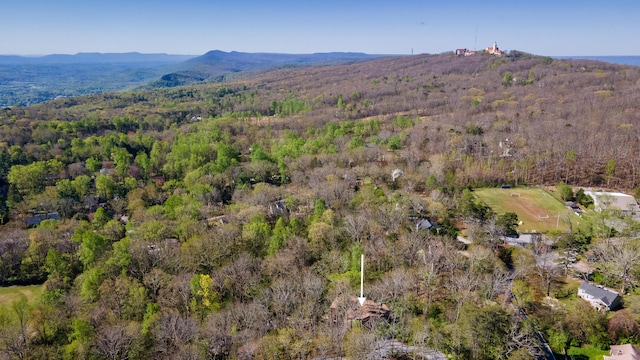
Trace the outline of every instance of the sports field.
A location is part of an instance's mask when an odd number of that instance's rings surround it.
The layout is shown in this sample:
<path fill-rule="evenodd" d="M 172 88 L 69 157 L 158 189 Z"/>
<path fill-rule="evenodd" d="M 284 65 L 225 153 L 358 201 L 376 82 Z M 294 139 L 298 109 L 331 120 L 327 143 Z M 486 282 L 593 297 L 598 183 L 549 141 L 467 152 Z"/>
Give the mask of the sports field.
<path fill-rule="evenodd" d="M 474 193 L 489 207 L 498 214 L 503 214 L 506 212 L 513 212 L 517 214 L 519 219 L 523 223 L 516 229 L 521 233 L 534 232 L 545 233 L 551 230 L 555 230 L 557 225 L 559 230 L 567 232 L 569 227 L 565 219 L 568 212 L 572 214 L 572 220 L 575 221 L 577 217 L 561 202 L 555 198 L 545 190 L 536 188 L 511 188 L 507 189 L 495 188 L 482 188 L 480 189 L 474 189 Z"/>
<path fill-rule="evenodd" d="M 0 305 L 8 306 L 12 303 L 20 299 L 22 295 L 26 296 L 30 304 L 32 304 L 39 300 L 44 288 L 42 285 L 33 285 L 29 286 L 20 286 L 0 287 Z"/>

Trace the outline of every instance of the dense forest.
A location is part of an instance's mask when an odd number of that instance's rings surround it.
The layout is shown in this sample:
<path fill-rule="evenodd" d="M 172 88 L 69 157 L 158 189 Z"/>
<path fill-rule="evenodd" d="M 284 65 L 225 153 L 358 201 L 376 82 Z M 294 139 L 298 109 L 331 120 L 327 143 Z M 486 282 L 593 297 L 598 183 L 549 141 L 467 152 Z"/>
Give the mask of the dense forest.
<path fill-rule="evenodd" d="M 615 213 L 590 214 L 568 232 L 556 232 L 527 248 L 505 246 L 504 238 L 518 227 L 513 214 L 496 214 L 474 196 L 472 188 L 496 186 L 545 186 L 564 199 L 571 199 L 576 188 L 603 188 L 638 193 L 639 114 L 634 110 L 639 100 L 640 68 L 585 60 L 557 60 L 514 51 L 501 58 L 486 54 L 464 57 L 451 54 L 387 57 L 350 64 L 281 69 L 243 78 L 228 77 L 224 83 L 65 98 L 27 107 L 0 109 L 0 177 L 3 199 L 0 244 L 0 285 L 45 284 L 42 296 L 0 306 L 0 358 L 171 359 L 415 358 L 534 359 L 545 356 L 546 344 L 559 356 L 582 344 L 606 350 L 610 344 L 640 341 L 640 302 L 633 291 L 640 282 L 640 246 L 634 238 L 636 223 L 615 231 L 611 226 Z M 594 280 L 626 292 L 624 309 L 608 315 L 576 300 L 571 307 L 556 306 L 552 300 L 568 296 L 569 263 L 582 258 L 595 268 Z M 385 316 L 361 314 L 350 300 L 359 295 L 362 253 L 365 257 L 365 294 Z M 461 233 L 474 242 L 468 246 L 456 240 Z M 560 253 L 560 261 L 547 261 L 551 252 Z"/>

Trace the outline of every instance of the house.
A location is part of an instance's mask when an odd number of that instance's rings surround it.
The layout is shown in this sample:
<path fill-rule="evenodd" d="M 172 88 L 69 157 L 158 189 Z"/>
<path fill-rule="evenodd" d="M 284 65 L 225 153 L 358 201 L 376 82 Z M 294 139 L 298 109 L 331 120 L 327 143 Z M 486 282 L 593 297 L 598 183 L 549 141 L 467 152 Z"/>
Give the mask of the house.
<path fill-rule="evenodd" d="M 56 212 L 51 213 L 39 214 L 29 217 L 25 220 L 26 225 L 29 227 L 34 227 L 39 225 L 42 221 L 47 220 L 59 220 L 61 219 L 60 215 Z"/>
<path fill-rule="evenodd" d="M 391 174 L 392 180 L 394 182 L 400 177 L 405 175 L 404 171 L 400 169 L 394 169 Z"/>
<path fill-rule="evenodd" d="M 416 223 L 416 230 L 428 230 L 432 228 L 433 226 L 433 224 L 427 219 L 419 219 Z"/>
<path fill-rule="evenodd" d="M 220 215 L 215 217 L 207 218 L 206 220 L 209 226 L 210 225 L 224 225 L 229 223 L 230 221 L 226 215 Z"/>
<path fill-rule="evenodd" d="M 415 230 L 429 230 L 434 227 L 433 223 L 429 220 L 423 217 L 417 216 L 410 216 L 409 219 L 410 221 L 415 222 Z"/>
<path fill-rule="evenodd" d="M 277 200 L 270 203 L 269 202 L 268 208 L 268 212 L 269 216 L 288 216 L 289 212 L 289 210 L 283 200 Z"/>
<path fill-rule="evenodd" d="M 364 328 L 371 328 L 377 320 L 381 320 L 388 321 L 390 316 L 390 309 L 384 304 L 375 302 L 369 299 L 365 300 L 361 307 L 358 297 L 342 295 L 335 299 L 330 306 L 330 310 L 331 322 L 336 326 L 341 325 L 346 327 L 350 327 L 354 321 L 359 321 Z"/>
<path fill-rule="evenodd" d="M 599 310 L 606 310 L 604 311 L 614 310 L 620 307 L 622 303 L 622 299 L 617 292 L 598 286 L 592 285 L 586 282 L 583 282 L 578 289 L 578 296 L 590 303 L 594 307 Z"/>
<path fill-rule="evenodd" d="M 612 345 L 610 348 L 610 356 L 604 356 L 603 359 L 606 360 L 640 360 L 640 349 L 630 344 L 623 345 Z"/>
<path fill-rule="evenodd" d="M 572 210 L 576 215 L 581 216 L 582 213 L 584 212 L 576 202 L 572 201 L 566 201 L 565 204 L 568 208 Z"/>
<path fill-rule="evenodd" d="M 100 174 L 107 175 L 111 175 L 115 173 L 114 169 L 114 162 L 112 161 L 104 161 L 103 163 L 102 161 L 102 166 L 100 170 L 99 171 Z"/>
<path fill-rule="evenodd" d="M 456 49 L 453 53 L 457 56 L 471 56 L 476 54 L 476 52 L 475 50 L 471 50 L 464 48 L 460 48 L 462 49 Z"/>
<path fill-rule="evenodd" d="M 585 194 L 590 196 L 594 201 L 594 208 L 596 211 L 609 210 L 618 211 L 627 216 L 636 217 L 640 216 L 640 207 L 633 196 L 618 192 L 588 191 L 584 191 Z"/>

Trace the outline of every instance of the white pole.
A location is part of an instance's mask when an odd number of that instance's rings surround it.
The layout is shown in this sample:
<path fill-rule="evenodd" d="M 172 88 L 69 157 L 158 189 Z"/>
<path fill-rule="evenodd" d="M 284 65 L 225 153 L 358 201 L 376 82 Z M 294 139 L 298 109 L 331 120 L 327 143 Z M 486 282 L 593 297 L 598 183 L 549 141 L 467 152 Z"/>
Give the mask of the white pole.
<path fill-rule="evenodd" d="M 362 254 L 361 257 L 361 284 L 360 293 L 360 297 L 363 297 L 363 291 L 364 273 L 364 254 Z"/>

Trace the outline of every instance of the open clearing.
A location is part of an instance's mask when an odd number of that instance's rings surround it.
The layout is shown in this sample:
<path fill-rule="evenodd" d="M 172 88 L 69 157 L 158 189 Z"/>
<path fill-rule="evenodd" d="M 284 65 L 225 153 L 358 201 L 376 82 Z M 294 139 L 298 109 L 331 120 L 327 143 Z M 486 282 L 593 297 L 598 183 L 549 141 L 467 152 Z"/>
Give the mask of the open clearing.
<path fill-rule="evenodd" d="M 43 285 L 31 285 L 29 286 L 20 286 L 0 287 L 0 305 L 8 306 L 12 303 L 20 299 L 21 295 L 25 295 L 31 304 L 38 300 L 43 291 Z"/>
<path fill-rule="evenodd" d="M 511 188 L 507 189 L 497 188 L 483 188 L 479 189 L 474 189 L 474 193 L 489 207 L 498 214 L 503 214 L 507 212 L 513 212 L 517 214 L 519 220 L 523 222 L 517 229 L 520 233 L 534 232 L 545 233 L 551 230 L 555 230 L 557 225 L 559 230 L 563 231 L 567 231 L 569 227 L 566 221 L 566 214 L 570 212 L 573 222 L 577 217 L 564 204 L 555 198 L 545 190 L 536 188 Z"/>

